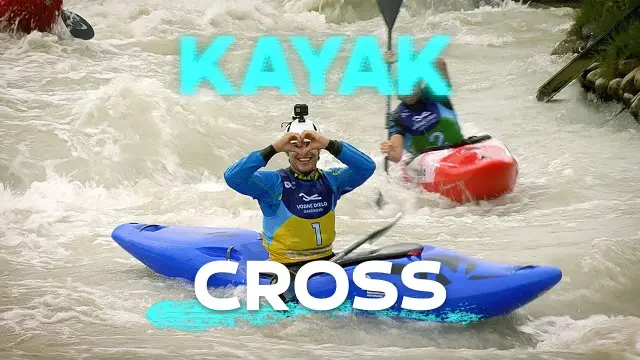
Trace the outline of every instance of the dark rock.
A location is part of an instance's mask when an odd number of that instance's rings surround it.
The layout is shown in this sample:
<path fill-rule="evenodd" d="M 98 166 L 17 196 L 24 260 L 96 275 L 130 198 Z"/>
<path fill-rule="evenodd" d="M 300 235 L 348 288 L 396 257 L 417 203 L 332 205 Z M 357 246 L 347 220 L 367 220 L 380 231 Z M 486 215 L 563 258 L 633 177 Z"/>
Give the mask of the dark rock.
<path fill-rule="evenodd" d="M 593 64 L 588 67 L 585 71 L 591 72 L 591 71 L 595 70 L 599 67 L 600 63 L 598 62 L 594 62 Z"/>
<path fill-rule="evenodd" d="M 607 93 L 608 88 L 609 84 L 609 81 L 604 78 L 598 78 L 596 82 L 595 83 L 595 91 L 598 96 L 603 99 L 608 99 L 609 97 Z"/>
<path fill-rule="evenodd" d="M 630 107 L 634 98 L 634 95 L 629 93 L 624 93 L 622 97 L 622 102 L 627 108 Z"/>
<path fill-rule="evenodd" d="M 635 86 L 635 77 L 638 72 L 640 72 L 640 66 L 632 71 L 624 77 L 620 86 L 620 92 L 625 93 L 630 93 L 635 94 L 637 90 Z"/>
<path fill-rule="evenodd" d="M 584 71 L 577 79 L 580 85 L 585 91 L 589 91 L 591 90 L 586 80 L 586 74 Z"/>
<path fill-rule="evenodd" d="M 580 8 L 580 4 L 581 0 L 531 0 L 529 4 L 530 8 L 540 8 L 565 7 L 569 7 L 575 9 Z"/>
<path fill-rule="evenodd" d="M 582 37 L 582 39 L 587 40 L 591 39 L 593 37 L 594 33 L 591 25 L 585 25 L 582 29 L 581 33 Z"/>
<path fill-rule="evenodd" d="M 552 49 L 551 55 L 565 55 L 572 52 L 575 47 L 578 40 L 577 37 L 573 36 L 569 36 L 563 40 L 556 44 L 556 45 L 553 50 Z"/>
<path fill-rule="evenodd" d="M 574 53 L 579 53 L 583 51 L 587 47 L 587 43 L 584 41 L 581 40 L 577 42 L 573 50 Z"/>
<path fill-rule="evenodd" d="M 639 120 L 640 112 L 640 94 L 637 94 L 631 102 L 631 106 L 629 107 L 629 111 L 632 116 L 638 121 Z"/>
<path fill-rule="evenodd" d="M 586 83 L 591 87 L 595 87 L 595 82 L 600 78 L 602 71 L 602 69 L 598 69 L 591 71 L 586 77 Z"/>
<path fill-rule="evenodd" d="M 618 100 L 622 99 L 621 98 L 619 94 L 619 90 L 622 79 L 620 78 L 616 78 L 611 81 L 610 81 L 608 86 L 607 93 L 611 98 Z"/>
<path fill-rule="evenodd" d="M 583 70 L 581 74 L 578 78 L 579 81 L 582 86 L 583 84 L 583 87 L 587 85 L 586 79 L 587 75 L 598 67 L 599 63 L 595 62 L 595 63 L 588 67 L 587 69 Z"/>
<path fill-rule="evenodd" d="M 632 59 L 628 60 L 621 60 L 618 65 L 618 76 L 623 77 L 627 75 L 636 68 L 640 66 L 640 60 Z"/>

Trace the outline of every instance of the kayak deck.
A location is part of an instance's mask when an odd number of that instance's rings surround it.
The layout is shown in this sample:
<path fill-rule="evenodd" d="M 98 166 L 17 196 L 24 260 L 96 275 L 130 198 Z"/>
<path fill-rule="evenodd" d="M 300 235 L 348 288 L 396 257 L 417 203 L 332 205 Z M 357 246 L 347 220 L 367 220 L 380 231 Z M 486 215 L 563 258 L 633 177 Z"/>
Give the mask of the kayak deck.
<path fill-rule="evenodd" d="M 436 309 L 417 313 L 436 318 L 449 314 L 461 312 L 472 313 L 479 319 L 506 315 L 532 301 L 556 285 L 563 278 L 560 269 L 546 265 L 529 265 L 501 264 L 473 258 L 459 253 L 425 244 L 406 243 L 391 245 L 372 250 L 353 253 L 343 259 L 342 263 L 349 280 L 349 292 L 346 301 L 352 301 L 356 296 L 365 298 L 381 297 L 380 292 L 363 290 L 353 282 L 353 272 L 356 265 L 365 261 L 382 260 L 392 263 L 391 273 L 369 273 L 370 278 L 392 282 L 398 291 L 398 298 L 389 311 L 401 317 L 403 310 L 400 305 L 404 296 L 427 299 L 433 296 L 432 292 L 419 291 L 405 286 L 401 279 L 402 270 L 410 263 L 422 260 L 439 261 L 441 265 L 439 274 L 426 273 L 416 274 L 417 278 L 434 281 L 446 288 L 446 299 L 443 305 Z M 199 269 L 209 262 L 219 260 L 239 262 L 237 274 L 218 273 L 208 279 L 208 286 L 213 287 L 240 286 L 246 284 L 246 271 L 247 261 L 268 260 L 268 254 L 262 245 L 260 233 L 250 230 L 226 228 L 172 226 L 129 223 L 118 226 L 112 233 L 112 238 L 126 251 L 157 273 L 172 278 L 182 278 L 193 282 Z M 310 277 L 307 287 L 310 295 L 319 298 L 328 298 L 334 294 L 336 284 L 333 276 L 323 273 Z M 260 284 L 269 284 L 272 279 L 269 275 L 260 276 Z"/>
<path fill-rule="evenodd" d="M 518 173 L 518 163 L 503 143 L 493 138 L 487 136 L 476 142 L 456 147 L 426 152 L 402 163 L 402 171 L 404 180 L 415 184 L 429 192 L 437 193 L 459 203 L 464 203 L 477 200 L 487 200 L 497 198 L 514 190 Z"/>

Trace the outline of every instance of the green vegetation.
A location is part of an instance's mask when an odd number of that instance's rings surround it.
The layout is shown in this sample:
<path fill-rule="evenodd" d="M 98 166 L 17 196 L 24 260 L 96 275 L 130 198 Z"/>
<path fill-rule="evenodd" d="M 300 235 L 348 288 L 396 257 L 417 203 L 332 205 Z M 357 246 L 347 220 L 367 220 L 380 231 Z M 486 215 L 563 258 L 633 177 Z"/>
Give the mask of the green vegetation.
<path fill-rule="evenodd" d="M 594 39 L 601 35 L 632 9 L 640 4 L 640 0 L 583 0 L 580 7 L 576 13 L 574 23 L 570 30 L 570 34 L 582 39 L 582 31 L 585 26 L 592 30 Z M 629 28 L 627 32 L 616 34 L 615 38 L 611 44 L 601 50 L 599 62 L 602 64 L 604 72 L 603 76 L 608 79 L 613 79 L 616 74 L 618 61 L 633 58 L 640 59 L 640 22 L 635 21 Z"/>
<path fill-rule="evenodd" d="M 613 79 L 616 75 L 617 64 L 618 64 L 620 60 L 631 59 L 640 59 L 640 22 L 635 22 L 629 27 L 629 31 L 617 35 L 613 41 L 600 55 L 600 63 L 603 64 L 603 77 L 609 80 Z"/>
<path fill-rule="evenodd" d="M 613 25 L 628 12 L 640 3 L 640 0 L 583 0 L 575 16 L 574 23 L 571 30 L 572 35 L 581 36 L 581 32 L 584 26 L 589 26 L 593 31 L 595 37 L 599 36 L 604 33 L 607 29 Z"/>

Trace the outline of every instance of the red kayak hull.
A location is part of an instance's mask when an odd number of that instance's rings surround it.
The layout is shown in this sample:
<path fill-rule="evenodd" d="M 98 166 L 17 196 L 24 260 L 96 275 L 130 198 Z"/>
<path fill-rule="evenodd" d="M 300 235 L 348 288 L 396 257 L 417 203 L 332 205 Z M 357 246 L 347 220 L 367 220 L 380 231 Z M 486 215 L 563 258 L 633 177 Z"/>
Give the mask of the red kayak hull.
<path fill-rule="evenodd" d="M 449 149 L 428 152 L 419 156 L 407 166 L 406 159 L 402 165 L 403 178 L 407 181 L 418 185 L 428 192 L 437 193 L 459 203 L 465 203 L 478 200 L 487 200 L 497 198 L 505 194 L 512 192 L 516 184 L 518 172 L 518 164 L 516 160 L 510 153 L 506 146 L 496 139 L 491 138 L 482 142 Z"/>
<path fill-rule="evenodd" d="M 17 31 L 26 33 L 30 33 L 34 31 L 49 32 L 57 22 L 62 10 L 63 0 L 0 0 L 0 29 Z"/>

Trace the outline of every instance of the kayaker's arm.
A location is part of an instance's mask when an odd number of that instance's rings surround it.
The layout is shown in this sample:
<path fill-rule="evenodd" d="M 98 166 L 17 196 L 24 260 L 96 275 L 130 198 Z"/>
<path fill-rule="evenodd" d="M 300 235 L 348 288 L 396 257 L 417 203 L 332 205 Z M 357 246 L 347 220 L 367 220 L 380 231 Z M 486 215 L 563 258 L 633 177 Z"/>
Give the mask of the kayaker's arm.
<path fill-rule="evenodd" d="M 350 144 L 342 141 L 331 140 L 327 146 L 326 149 L 347 167 L 337 167 L 328 169 L 327 173 L 331 174 L 335 179 L 339 197 L 350 192 L 362 184 L 374 174 L 376 167 L 375 162 L 368 156 Z"/>
<path fill-rule="evenodd" d="M 445 78 L 445 79 L 448 83 L 450 87 L 451 85 L 451 79 L 450 79 L 446 63 L 444 59 L 443 58 L 439 58 L 436 60 L 436 64 L 441 73 Z"/>
<path fill-rule="evenodd" d="M 437 102 L 450 109 L 454 110 L 451 100 L 449 96 L 437 95 L 434 94 L 429 86 L 426 83 L 423 89 L 421 97 L 422 101 L 427 102 Z M 438 69 L 451 89 L 452 85 L 447 68 L 446 62 L 441 58 L 437 58 L 436 63 Z"/>
<path fill-rule="evenodd" d="M 273 156 L 277 153 L 272 144 L 259 151 L 253 151 L 247 156 L 241 159 L 227 169 L 224 174 L 225 180 L 229 187 L 244 195 L 250 196 L 259 202 L 270 202 L 277 201 L 277 189 L 280 184 L 280 177 L 278 173 L 274 171 L 257 171 L 261 168 L 264 167 Z"/>
<path fill-rule="evenodd" d="M 401 125 L 397 110 L 391 114 L 389 131 L 391 147 L 389 152 L 387 154 L 389 160 L 395 163 L 400 162 L 404 148 L 404 135 L 405 133 L 403 128 Z"/>

